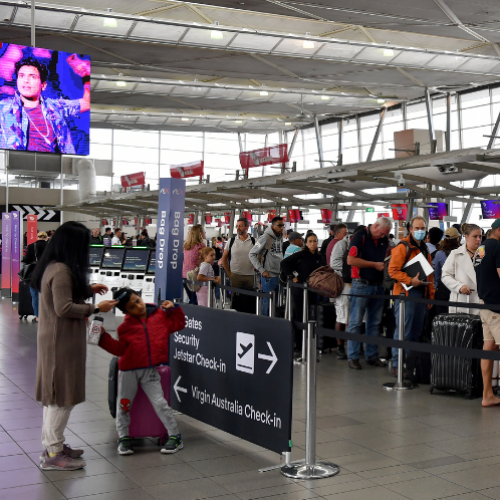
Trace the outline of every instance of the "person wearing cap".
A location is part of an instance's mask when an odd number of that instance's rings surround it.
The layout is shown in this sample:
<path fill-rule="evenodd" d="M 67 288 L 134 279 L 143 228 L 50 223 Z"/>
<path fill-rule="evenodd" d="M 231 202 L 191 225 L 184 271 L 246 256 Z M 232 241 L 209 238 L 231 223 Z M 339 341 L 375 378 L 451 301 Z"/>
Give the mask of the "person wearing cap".
<path fill-rule="evenodd" d="M 474 259 L 479 299 L 482 304 L 500 306 L 500 219 L 496 219 L 492 224 L 490 236 L 477 250 Z M 480 309 L 480 315 L 483 327 L 483 351 L 498 351 L 500 343 L 500 310 Z M 483 394 L 482 407 L 500 406 L 500 399 L 493 394 L 492 384 L 493 360 L 481 359 L 481 365 L 483 380 Z"/>
<path fill-rule="evenodd" d="M 283 257 L 286 258 L 297 252 L 301 250 L 303 246 L 303 234 L 293 231 L 288 234 L 288 242 L 289 244 Z"/>
<path fill-rule="evenodd" d="M 48 243 L 48 237 L 46 232 L 40 231 L 37 236 L 37 241 L 34 242 L 27 246 L 27 253 L 23 259 L 23 263 L 27 265 L 38 261 L 41 257 Z M 30 291 L 32 299 L 32 305 L 35 318 L 34 317 L 33 322 L 38 322 L 39 304 L 39 293 L 37 289 L 31 286 L 30 287 Z"/>
<path fill-rule="evenodd" d="M 327 247 L 325 255 L 327 264 L 331 262 L 331 255 L 334 248 L 336 244 L 345 238 L 348 232 L 347 226 L 341 223 L 334 226 L 334 231 L 333 229 L 334 236 L 329 243 Z"/>
<path fill-rule="evenodd" d="M 282 246 L 283 256 L 285 256 L 286 251 L 289 245 L 290 245 L 290 241 L 288 239 L 289 235 L 295 231 L 292 229 L 288 229 L 284 235 L 286 234 L 286 236 L 284 236 L 284 240 L 285 240 Z"/>
<path fill-rule="evenodd" d="M 442 268 L 451 251 L 456 250 L 460 245 L 461 235 L 455 227 L 451 227 L 445 230 L 445 236 L 440 249 L 435 255 L 433 260 L 434 274 L 434 280 L 436 289 L 437 291 L 442 274 Z M 449 300 L 449 292 L 448 294 L 448 298 L 442 299 L 438 300 Z"/>

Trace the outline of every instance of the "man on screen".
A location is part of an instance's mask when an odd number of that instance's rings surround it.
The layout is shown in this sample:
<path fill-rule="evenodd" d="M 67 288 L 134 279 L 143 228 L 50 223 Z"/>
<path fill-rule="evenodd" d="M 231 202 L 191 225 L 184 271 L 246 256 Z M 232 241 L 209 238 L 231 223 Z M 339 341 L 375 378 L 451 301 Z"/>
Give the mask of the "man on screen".
<path fill-rule="evenodd" d="M 84 85 L 84 93 L 82 98 L 73 100 L 44 97 L 43 93 L 47 87 L 48 71 L 47 66 L 33 57 L 25 57 L 15 64 L 15 71 L 17 82 L 17 90 L 14 96 L 3 99 L 0 103 L 0 148 L 7 149 L 70 154 L 76 153 L 71 135 L 69 122 L 73 118 L 78 118 L 80 114 L 90 110 L 90 61 L 83 60 L 74 54 L 68 57 L 67 62 L 76 74 L 81 77 Z"/>

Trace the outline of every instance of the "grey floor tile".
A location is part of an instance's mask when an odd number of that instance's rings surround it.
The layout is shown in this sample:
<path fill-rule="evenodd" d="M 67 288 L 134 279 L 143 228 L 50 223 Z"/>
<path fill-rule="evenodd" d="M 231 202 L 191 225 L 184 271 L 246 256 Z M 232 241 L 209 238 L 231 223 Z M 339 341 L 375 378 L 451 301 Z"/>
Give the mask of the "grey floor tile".
<path fill-rule="evenodd" d="M 237 494 L 237 497 L 242 500 L 250 500 L 263 498 L 267 498 L 279 495 L 284 495 L 283 498 L 289 498 L 289 496 L 295 493 L 300 493 L 304 494 L 308 490 L 298 483 L 293 484 L 288 484 L 266 488 L 261 489 L 257 488 L 251 491 L 241 492 Z"/>
<path fill-rule="evenodd" d="M 226 457 L 194 462 L 190 465 L 206 476 L 211 477 L 255 470 L 259 467 L 257 462 L 248 456 L 242 455 L 238 455 L 236 456 Z"/>
<path fill-rule="evenodd" d="M 39 484 L 17 487 L 16 488 L 0 489 L 0 500 L 65 500 L 65 498 L 61 492 L 53 485 L 49 483 L 43 483 Z"/>
<path fill-rule="evenodd" d="M 28 456 L 24 455 L 16 455 L 12 456 L 0 457 L 0 472 L 20 470 L 23 469 L 29 469 L 35 467 L 35 466 Z"/>
<path fill-rule="evenodd" d="M 170 500 L 196 500 L 214 497 L 223 497 L 229 492 L 219 485 L 210 479 L 207 478 L 203 479 L 196 479 L 188 481 L 178 482 L 166 485 L 160 485 L 148 487 L 144 489 L 157 500 L 163 500 L 167 498 Z"/>
<path fill-rule="evenodd" d="M 385 487 L 390 490 L 405 496 L 412 500 L 433 500 L 442 498 L 447 496 L 456 495 L 469 492 L 468 489 L 437 477 L 426 477 L 428 478 L 414 479 L 409 481 L 405 481 L 387 485 Z"/>
<path fill-rule="evenodd" d="M 14 487 L 30 485 L 50 482 L 41 471 L 39 468 L 34 467 L 32 468 L 23 468 L 23 469 L 0 472 L 0 488 L 14 488 Z"/>
<path fill-rule="evenodd" d="M 157 467 L 152 467 L 147 469 L 131 470 L 127 471 L 126 475 L 141 487 L 152 486 L 163 484 L 167 484 L 180 481 L 185 481 L 204 477 L 204 475 L 189 465 L 183 463 Z"/>
<path fill-rule="evenodd" d="M 68 499 L 98 494 L 137 488 L 137 485 L 122 473 L 117 473 L 113 474 L 109 474 L 71 479 L 63 479 L 59 481 L 52 482 Z"/>
<path fill-rule="evenodd" d="M 408 464 L 419 469 L 431 469 L 435 468 L 459 463 L 466 461 L 460 457 L 454 456 L 448 456 L 446 457 L 427 460 L 412 463 Z"/>
<path fill-rule="evenodd" d="M 449 456 L 449 454 L 426 445 L 417 445 L 413 446 L 384 450 L 380 452 L 389 457 L 393 458 L 402 462 L 409 463 L 421 462 L 425 460 L 430 460 Z"/>
<path fill-rule="evenodd" d="M 334 494 L 322 497 L 328 500 L 408 500 L 408 497 L 398 494 L 380 486 L 369 488 Z"/>
<path fill-rule="evenodd" d="M 386 476 L 377 477 L 372 477 L 371 481 L 379 485 L 387 485 L 402 482 L 410 481 L 416 479 L 429 478 L 433 476 L 425 471 L 411 471 L 397 474 L 393 474 Z"/>
<path fill-rule="evenodd" d="M 371 488 L 376 486 L 376 484 L 370 480 L 364 479 L 359 479 L 361 480 L 352 481 L 338 484 L 334 484 L 326 486 L 321 486 L 312 490 L 317 494 L 324 497 L 330 495 Z"/>
<path fill-rule="evenodd" d="M 79 497 L 78 500 L 153 500 L 153 497 L 143 489 L 133 489 L 129 490 L 124 490 L 87 496 Z"/>
<path fill-rule="evenodd" d="M 276 472 L 260 473 L 256 470 L 250 470 L 252 471 L 241 473 L 237 473 L 217 476 L 212 478 L 212 480 L 223 487 L 231 493 L 238 495 L 256 490 L 293 484 L 295 482 Z"/>
<path fill-rule="evenodd" d="M 400 462 L 391 458 L 375 452 L 368 452 L 362 454 L 336 458 L 335 463 L 349 472 L 359 472 L 377 469 L 382 469 L 388 467 L 396 466 L 401 464 Z"/>
<path fill-rule="evenodd" d="M 17 455 L 23 454 L 23 451 L 16 443 L 12 442 L 7 442 L 9 443 L 5 443 L 0 446 L 0 457 L 8 456 Z"/>
<path fill-rule="evenodd" d="M 320 443 L 316 445 L 316 452 L 317 456 L 321 458 L 336 457 L 340 457 L 349 455 L 353 455 L 363 453 L 369 451 L 368 449 L 364 447 L 351 442 L 349 441 L 342 440 L 329 443 Z"/>
<path fill-rule="evenodd" d="M 442 478 L 449 481 L 470 489 L 476 491 L 500 486 L 500 476 L 498 473 L 498 466 L 493 465 L 484 467 L 474 468 L 459 471 L 441 475 Z"/>
<path fill-rule="evenodd" d="M 61 471 L 44 471 L 45 476 L 51 481 L 57 481 L 69 479 L 83 478 L 93 476 L 97 476 L 107 474 L 119 473 L 120 471 L 105 459 L 95 459 L 85 457 L 86 464 L 85 468 L 74 471 L 64 471 L 62 476 Z"/>

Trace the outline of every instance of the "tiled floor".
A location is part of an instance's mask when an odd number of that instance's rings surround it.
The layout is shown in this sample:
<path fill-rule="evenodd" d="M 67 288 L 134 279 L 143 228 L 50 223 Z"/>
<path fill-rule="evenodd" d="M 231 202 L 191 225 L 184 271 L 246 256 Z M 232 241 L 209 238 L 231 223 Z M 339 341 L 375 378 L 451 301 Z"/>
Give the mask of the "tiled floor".
<path fill-rule="evenodd" d="M 107 410 L 107 373 L 110 356 L 97 348 L 89 349 L 87 377 L 87 402 L 75 408 L 70 421 L 66 440 L 73 446 L 84 447 L 87 467 L 82 471 L 42 473 L 39 469 L 41 409 L 34 399 L 36 352 L 36 326 L 30 323 L 20 323 L 10 301 L 3 298 L 0 302 L 0 500 L 53 500 L 77 498 L 91 500 L 144 500 L 148 499 L 193 500 L 208 498 L 219 500 L 270 498 L 292 500 L 323 498 L 334 500 L 432 500 L 442 498 L 458 500 L 500 499 L 500 408 L 481 409 L 480 400 L 468 401 L 456 396 L 430 395 L 426 387 L 399 394 L 384 392 L 382 384 L 390 379 L 385 369 L 365 367 L 360 373 L 347 369 L 346 362 L 337 361 L 334 355 L 324 355 L 318 367 L 318 456 L 341 465 L 341 475 L 320 481 L 296 482 L 285 478 L 277 471 L 260 474 L 257 469 L 279 462 L 277 455 L 185 416 L 178 416 L 186 448 L 174 456 L 161 455 L 154 441 L 144 440 L 136 443 L 137 454 L 130 457 L 118 457 L 116 450 L 114 423 Z M 293 458 L 304 458 L 305 428 L 305 375 L 303 366 L 295 368 Z"/>

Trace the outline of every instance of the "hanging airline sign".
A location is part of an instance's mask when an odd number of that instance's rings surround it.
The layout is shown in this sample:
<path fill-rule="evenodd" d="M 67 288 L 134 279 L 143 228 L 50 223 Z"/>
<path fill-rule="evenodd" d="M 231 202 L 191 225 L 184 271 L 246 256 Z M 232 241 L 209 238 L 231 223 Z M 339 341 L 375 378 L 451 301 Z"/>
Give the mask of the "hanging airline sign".
<path fill-rule="evenodd" d="M 121 183 L 123 188 L 128 188 L 133 187 L 144 186 L 146 183 L 145 173 L 143 171 L 138 173 L 131 174 L 129 175 L 121 176 Z"/>
<path fill-rule="evenodd" d="M 332 210 L 326 209 L 321 209 L 321 219 L 322 223 L 326 224 L 330 224 L 331 223 L 332 215 Z"/>
<path fill-rule="evenodd" d="M 170 167 L 171 177 L 174 178 L 178 178 L 199 177 L 204 175 L 204 160 Z"/>
<path fill-rule="evenodd" d="M 275 216 L 276 218 L 276 210 L 268 210 L 267 214 L 268 216 L 268 221 L 270 224 Z"/>
<path fill-rule="evenodd" d="M 247 219 L 251 224 L 252 221 L 252 216 L 251 212 L 247 211 L 240 212 L 242 217 Z"/>
<path fill-rule="evenodd" d="M 206 214 L 205 217 L 205 222 L 207 225 L 212 224 L 212 215 L 210 214 Z"/>
<path fill-rule="evenodd" d="M 231 223 L 231 212 L 225 212 L 224 214 L 225 224 L 228 225 Z"/>
<path fill-rule="evenodd" d="M 405 204 L 393 204 L 391 206 L 393 214 L 393 219 L 396 221 L 406 221 L 407 215 L 407 205 Z"/>
<path fill-rule="evenodd" d="M 194 223 L 194 214 L 190 214 L 189 213 L 188 218 L 187 224 L 189 225 L 193 225 Z"/>
<path fill-rule="evenodd" d="M 285 163 L 289 161 L 287 144 L 279 144 L 279 145 L 267 147 L 249 152 L 240 152 L 240 162 L 241 166 L 244 170 L 248 170 L 250 168 L 269 165 L 279 163 Z"/>
<path fill-rule="evenodd" d="M 28 215 L 27 218 L 27 244 L 29 245 L 37 241 L 37 216 L 35 215 Z"/>
<path fill-rule="evenodd" d="M 377 216 L 378 218 L 383 217 L 390 218 L 390 214 L 388 213 L 378 213 Z"/>
<path fill-rule="evenodd" d="M 295 223 L 300 221 L 303 220 L 302 211 L 301 211 L 297 209 L 292 209 L 294 210 L 288 210 L 289 218 L 290 219 L 289 222 L 291 223 Z"/>
<path fill-rule="evenodd" d="M 20 212 L 22 220 L 27 221 L 29 215 L 36 215 L 39 222 L 60 222 L 60 212 L 49 207 L 42 208 L 42 206 L 34 205 L 27 205 L 9 204 L 9 212 Z M 0 205 L 0 211 L 5 213 L 6 205 Z"/>
<path fill-rule="evenodd" d="M 219 218 L 217 219 L 216 220 L 217 227 L 222 227 L 223 223 L 222 225 L 222 220 Z"/>

